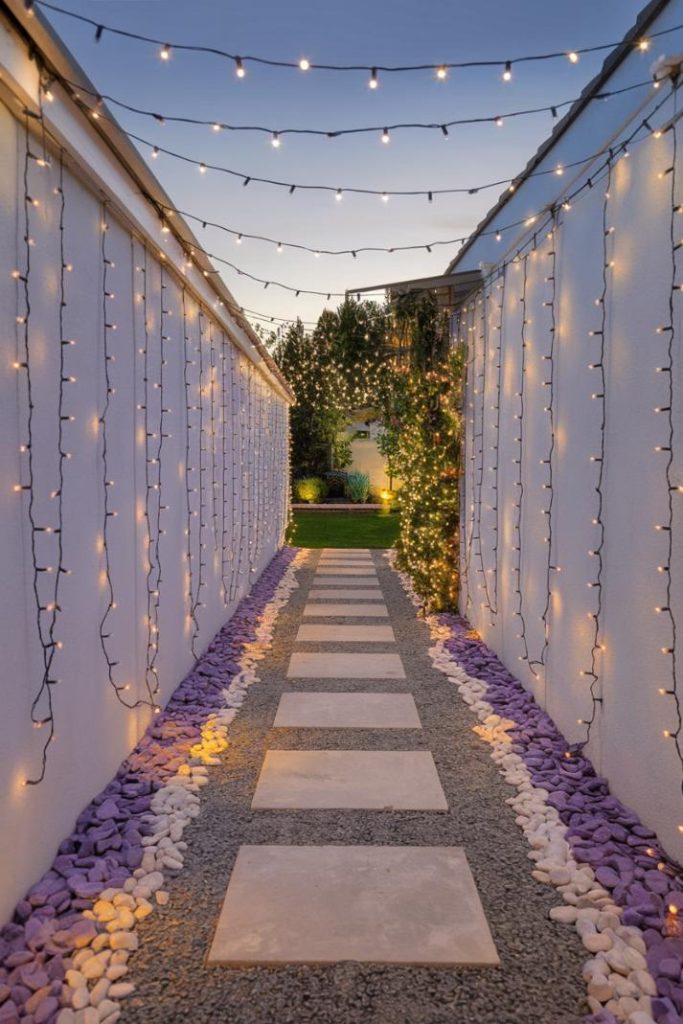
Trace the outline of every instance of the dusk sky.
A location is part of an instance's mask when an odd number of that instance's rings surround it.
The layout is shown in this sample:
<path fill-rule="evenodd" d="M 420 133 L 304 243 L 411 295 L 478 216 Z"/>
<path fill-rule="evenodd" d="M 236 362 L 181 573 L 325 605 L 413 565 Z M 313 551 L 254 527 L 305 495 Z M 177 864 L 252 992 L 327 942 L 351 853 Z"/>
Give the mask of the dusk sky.
<path fill-rule="evenodd" d="M 472 59 L 513 59 L 521 55 L 617 42 L 634 22 L 642 0 L 573 0 L 568 4 L 538 0 L 480 0 L 475 4 L 442 0 L 325 3 L 318 0 L 253 0 L 249 5 L 205 0 L 61 0 L 61 6 L 107 24 L 175 42 L 205 44 L 271 58 L 359 64 L 434 63 Z M 499 68 L 458 70 L 441 83 L 430 71 L 381 76 L 378 89 L 369 90 L 367 74 L 250 67 L 244 80 L 236 78 L 233 65 L 217 57 L 173 52 L 170 61 L 161 61 L 155 46 L 107 35 L 96 45 L 92 29 L 58 13 L 47 12 L 54 26 L 100 90 L 133 105 L 172 114 L 273 127 L 312 127 L 327 130 L 406 121 L 434 122 L 488 115 L 573 100 L 599 68 L 607 52 L 585 56 L 575 65 L 564 59 L 516 67 L 511 82 L 503 82 Z M 473 187 L 517 174 L 553 127 L 549 113 L 508 120 L 501 129 L 487 124 L 455 128 L 446 140 L 439 131 L 396 131 L 386 146 L 378 133 L 335 139 L 288 136 L 276 150 L 266 135 L 212 131 L 209 127 L 165 125 L 114 108 L 122 126 L 148 140 L 205 162 L 221 164 L 247 174 L 295 182 L 381 189 L 434 189 L 457 186 Z M 422 244 L 469 234 L 503 189 L 462 196 L 391 198 L 345 195 L 340 203 L 330 193 L 296 192 L 254 183 L 244 188 L 240 180 L 210 171 L 202 176 L 196 168 L 163 155 L 149 163 L 179 208 L 246 233 L 323 248 Z M 221 232 L 192 225 L 207 250 L 226 258 L 259 277 L 301 288 L 334 291 L 443 272 L 457 246 L 418 252 L 319 257 L 245 239 L 241 244 Z M 314 321 L 324 307 L 338 303 L 249 282 L 226 267 L 222 276 L 240 304 L 268 315 Z M 643 78 L 647 78 L 651 57 L 643 54 Z M 140 146 L 147 160 L 151 147 Z"/>

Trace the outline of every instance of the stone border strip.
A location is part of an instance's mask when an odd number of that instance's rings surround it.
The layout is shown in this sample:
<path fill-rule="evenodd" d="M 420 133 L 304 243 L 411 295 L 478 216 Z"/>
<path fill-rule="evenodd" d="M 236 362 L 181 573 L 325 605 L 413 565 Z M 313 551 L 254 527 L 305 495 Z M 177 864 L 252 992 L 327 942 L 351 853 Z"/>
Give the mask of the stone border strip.
<path fill-rule="evenodd" d="M 209 769 L 228 746 L 227 730 L 244 700 L 249 686 L 258 681 L 256 666 L 270 649 L 275 621 L 297 585 L 296 572 L 308 553 L 289 548 L 276 555 L 252 589 L 153 722 L 110 784 L 82 812 L 71 835 L 62 842 L 51 867 L 18 904 L 11 922 L 0 931 L 0 1024 L 12 1024 L 25 1020 L 40 1024 L 115 1024 L 121 1013 L 120 1001 L 132 994 L 136 986 L 125 979 L 130 956 L 138 947 L 136 924 L 170 899 L 163 883 L 182 869 L 186 844 L 182 838 L 184 827 L 200 813 L 200 789 L 209 782 Z"/>
<path fill-rule="evenodd" d="M 592 954 L 583 969 L 592 1024 L 656 1024 L 680 1024 L 683 994 L 680 982 L 683 964 L 683 937 L 677 914 L 683 909 L 683 891 L 672 876 L 675 870 L 657 845 L 655 835 L 610 794 L 605 780 L 597 776 L 587 758 L 566 742 L 547 715 L 477 636 L 472 634 L 458 616 L 446 613 L 424 616 L 435 644 L 429 651 L 434 666 L 451 678 L 481 724 L 472 728 L 492 749 L 491 754 L 505 780 L 518 790 L 508 801 L 531 847 L 528 857 L 536 863 L 531 875 L 540 882 L 556 886 L 565 903 L 551 909 L 549 916 L 559 923 L 574 925 L 587 951 Z M 408 575 L 395 568 L 396 553 L 391 551 L 385 555 L 415 607 L 422 607 Z M 582 817 L 591 819 L 590 828 L 581 828 L 581 781 L 594 802 Z M 551 785 L 549 775 L 564 774 L 562 785 Z M 615 841 L 629 852 L 627 856 L 611 850 Z"/>

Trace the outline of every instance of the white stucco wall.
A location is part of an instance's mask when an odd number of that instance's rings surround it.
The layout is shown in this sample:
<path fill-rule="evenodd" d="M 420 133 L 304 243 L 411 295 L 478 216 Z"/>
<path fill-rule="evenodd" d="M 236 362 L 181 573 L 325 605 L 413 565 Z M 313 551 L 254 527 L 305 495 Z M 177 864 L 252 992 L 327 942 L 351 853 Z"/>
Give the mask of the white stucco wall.
<path fill-rule="evenodd" d="M 668 531 L 655 528 L 668 525 L 667 453 L 654 450 L 669 443 L 668 378 L 668 344 L 673 336 L 673 482 L 683 485 L 683 367 L 680 293 L 673 292 L 673 322 L 669 306 L 673 283 L 680 285 L 683 267 L 670 242 L 682 236 L 683 218 L 674 210 L 683 200 L 683 165 L 674 155 L 674 132 L 658 138 L 649 136 L 614 164 L 606 210 L 607 237 L 603 232 L 604 178 L 559 214 L 554 232 L 539 231 L 535 250 L 529 228 L 519 232 L 505 254 L 510 261 L 522 246 L 523 258 L 491 273 L 485 288 L 468 302 L 460 329 L 470 357 L 466 407 L 462 611 L 557 723 L 571 743 L 583 740 L 593 707 L 589 689 L 594 615 L 601 597 L 595 716 L 587 751 L 598 771 L 607 776 L 614 793 L 656 829 L 671 855 L 683 860 L 683 770 L 674 735 L 679 727 L 674 669 L 683 655 L 661 652 L 673 643 L 666 599 Z M 592 105 L 561 145 L 565 152 L 549 154 L 548 164 L 606 147 L 629 132 L 649 111 L 630 99 L 630 119 L 623 99 Z M 490 228 L 536 212 L 548 201 L 560 202 L 567 184 L 541 177 L 526 184 Z M 683 496 L 674 491 L 670 607 L 680 633 L 683 620 Z M 602 493 L 604 533 L 602 590 L 596 587 L 600 532 L 597 491 L 603 410 L 605 421 Z M 495 261 L 493 237 L 476 240 L 459 270 Z M 609 84 L 611 88 L 638 78 L 643 64 L 634 55 Z M 606 272 L 603 401 L 599 363 L 602 319 L 603 266 L 604 256 L 611 265 Z M 674 2 L 652 30 L 682 21 L 683 4 Z M 675 110 L 673 99 L 653 118 L 653 127 L 665 123 Z M 547 577 L 551 581 L 545 655 L 543 622 Z M 526 632 L 530 660 L 544 660 L 531 671 L 520 633 Z M 556 324 L 554 359 L 550 363 L 553 315 Z M 551 467 L 547 462 L 554 433 Z M 576 176 L 578 185 L 591 171 Z"/>
<path fill-rule="evenodd" d="M 4 84 L 17 83 L 19 101 L 4 92 L 0 110 L 0 436 L 0 501 L 2 701 L 0 729 L 0 920 L 6 919 L 15 902 L 47 866 L 80 810 L 108 781 L 150 721 L 148 656 L 157 642 L 158 703 L 162 706 L 193 663 L 193 653 L 202 651 L 282 543 L 287 510 L 288 400 L 244 334 L 215 303 L 219 301 L 199 271 L 184 267 L 177 246 L 160 257 L 159 240 L 143 229 L 158 223 L 115 156 L 84 127 L 61 96 L 48 125 L 64 142 L 63 233 L 65 259 L 70 265 L 61 290 L 59 150 L 32 137 L 30 151 L 50 159 L 49 168 L 29 159 L 25 191 L 25 128 L 17 114 L 35 86 L 35 67 L 3 26 L 0 48 Z M 58 644 L 51 674 L 55 738 L 48 748 L 45 776 L 38 786 L 24 783 L 40 776 L 43 745 L 52 725 L 32 726 L 31 705 L 41 688 L 43 657 L 38 635 L 32 547 L 35 543 L 39 604 L 52 601 L 58 561 L 58 535 L 31 530 L 29 490 L 13 490 L 29 483 L 29 453 L 33 464 L 33 515 L 38 527 L 58 526 L 58 449 L 60 355 L 64 356 L 63 414 L 64 469 L 62 534 L 63 554 L 54 636 Z M 105 628 L 113 678 L 125 703 L 148 702 L 133 710 L 121 703 L 110 680 L 99 634 L 110 597 L 102 545 L 105 525 L 102 415 L 105 404 L 105 322 L 112 392 L 106 419 L 110 516 L 106 528 L 114 602 Z M 158 435 L 162 405 L 165 415 L 159 492 L 155 485 Z M 152 599 L 154 633 L 148 622 L 148 589 L 154 590 L 160 564 L 158 616 Z M 28 209 L 30 245 L 27 311 L 24 284 L 27 254 L 23 217 Z M 27 441 L 30 377 L 33 424 L 31 452 L 19 450 Z M 32 717 L 49 717 L 45 691 Z M 23 364 L 25 329 L 30 353 L 29 372 Z M 45 638 L 52 612 L 40 613 Z M 189 612 L 195 603 L 196 631 Z"/>

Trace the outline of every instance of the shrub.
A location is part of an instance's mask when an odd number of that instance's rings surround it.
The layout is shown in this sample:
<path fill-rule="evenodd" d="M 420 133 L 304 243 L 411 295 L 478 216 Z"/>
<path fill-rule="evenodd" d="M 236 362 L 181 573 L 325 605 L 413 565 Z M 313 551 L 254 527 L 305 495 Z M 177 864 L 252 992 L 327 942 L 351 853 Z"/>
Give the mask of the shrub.
<path fill-rule="evenodd" d="M 368 474 L 359 472 L 354 472 L 347 475 L 346 485 L 345 489 L 347 498 L 354 503 L 366 503 L 370 488 L 370 482 Z"/>
<path fill-rule="evenodd" d="M 334 470 L 324 474 L 324 478 L 328 491 L 329 498 L 342 498 L 345 493 L 346 482 L 348 474 L 341 470 Z"/>
<path fill-rule="evenodd" d="M 301 502 L 308 503 L 318 503 L 324 500 L 327 493 L 327 487 L 325 481 L 317 477 L 307 477 L 294 482 L 294 490 L 296 498 Z"/>

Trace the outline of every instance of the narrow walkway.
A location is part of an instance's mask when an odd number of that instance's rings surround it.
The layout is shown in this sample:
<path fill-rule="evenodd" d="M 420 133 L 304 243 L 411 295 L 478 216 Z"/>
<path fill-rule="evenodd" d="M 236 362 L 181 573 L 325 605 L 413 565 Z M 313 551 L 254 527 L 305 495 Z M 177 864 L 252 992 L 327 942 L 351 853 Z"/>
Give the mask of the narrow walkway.
<path fill-rule="evenodd" d="M 429 636 L 380 551 L 313 551 L 298 575 L 300 586 L 278 620 L 273 649 L 230 732 L 231 746 L 203 793 L 201 817 L 185 834 L 188 845 L 184 871 L 170 887 L 171 903 L 140 928 L 141 947 L 130 967 L 138 992 L 124 1007 L 122 1022 L 266 1024 L 288 1022 L 381 1022 L 527 1024 L 578 1024 L 584 1011 L 583 948 L 574 932 L 547 919 L 555 894 L 533 880 L 527 848 L 505 799 L 512 792 L 499 776 L 486 747 L 472 733 L 473 718 L 446 677 L 434 670 L 428 656 Z"/>

